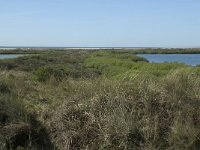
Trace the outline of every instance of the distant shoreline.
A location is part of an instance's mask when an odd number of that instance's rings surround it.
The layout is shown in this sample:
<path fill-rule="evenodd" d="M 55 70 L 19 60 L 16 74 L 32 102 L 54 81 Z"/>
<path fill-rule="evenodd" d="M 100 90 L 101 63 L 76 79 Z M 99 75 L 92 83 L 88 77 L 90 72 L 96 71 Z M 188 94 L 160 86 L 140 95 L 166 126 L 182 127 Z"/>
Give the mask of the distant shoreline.
<path fill-rule="evenodd" d="M 48 47 L 43 46 L 45 47 L 29 46 L 13 46 L 9 47 L 5 46 L 0 46 L 0 49 L 150 49 L 148 48 L 153 49 L 151 48 L 155 49 L 159 49 L 162 47 L 49 47 L 47 46 Z"/>
<path fill-rule="evenodd" d="M 91 51 L 106 50 L 115 51 L 115 50 L 119 52 L 137 54 L 200 54 L 200 48 L 168 48 L 150 47 L 0 47 L 0 54 L 37 54 L 44 53 L 52 51 L 66 51 L 70 50 L 85 51 Z"/>

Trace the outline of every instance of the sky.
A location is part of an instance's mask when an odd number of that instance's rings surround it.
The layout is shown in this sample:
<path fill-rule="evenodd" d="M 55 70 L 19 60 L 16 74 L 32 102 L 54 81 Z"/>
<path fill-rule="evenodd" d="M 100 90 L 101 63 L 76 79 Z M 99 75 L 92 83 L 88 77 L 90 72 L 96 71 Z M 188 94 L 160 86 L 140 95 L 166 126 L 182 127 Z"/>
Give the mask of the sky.
<path fill-rule="evenodd" d="M 0 0 L 0 46 L 47 46 L 70 47 L 200 47 L 200 0 Z"/>

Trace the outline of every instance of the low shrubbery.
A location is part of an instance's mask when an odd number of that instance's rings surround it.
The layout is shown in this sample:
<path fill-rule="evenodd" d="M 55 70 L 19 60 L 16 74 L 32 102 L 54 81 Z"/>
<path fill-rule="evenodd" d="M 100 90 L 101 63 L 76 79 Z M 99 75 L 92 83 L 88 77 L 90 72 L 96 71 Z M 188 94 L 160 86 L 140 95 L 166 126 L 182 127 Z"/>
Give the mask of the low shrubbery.
<path fill-rule="evenodd" d="M 159 77 L 165 75 L 171 71 L 172 71 L 179 68 L 187 68 L 187 66 L 183 64 L 175 63 L 159 63 L 161 64 L 155 63 L 146 63 L 148 62 L 144 59 L 141 59 L 141 57 L 136 56 L 129 54 L 130 56 L 130 60 L 127 56 L 128 54 L 126 54 L 122 53 L 120 57 L 120 53 L 108 52 L 105 51 L 101 52 L 102 51 L 94 53 L 92 57 L 87 58 L 84 64 L 85 67 L 92 68 L 97 70 L 108 77 L 111 77 L 118 76 L 127 72 L 141 72 L 154 75 Z"/>
<path fill-rule="evenodd" d="M 56 129 L 52 131 L 52 136 L 53 140 L 60 149 L 114 149 L 197 149 L 200 147 L 199 132 L 200 127 L 198 123 L 200 121 L 198 105 L 200 101 L 199 96 L 200 78 L 193 74 L 184 70 L 178 70 L 173 72 L 165 77 L 159 79 L 147 74 L 136 74 L 131 78 L 127 76 L 123 79 L 115 81 L 104 78 L 93 80 L 79 80 L 81 81 L 66 80 L 59 88 L 69 89 L 70 86 L 71 94 L 64 100 L 63 104 L 52 112 L 52 116 L 48 118 L 48 124 L 50 129 Z"/>
<path fill-rule="evenodd" d="M 26 149 L 30 148 L 33 149 L 53 149 L 53 146 L 50 141 L 46 129 L 37 118 L 36 111 L 38 110 L 32 108 L 35 102 L 30 100 L 31 95 L 35 92 L 33 83 L 30 85 L 31 78 L 28 75 L 17 72 L 10 72 L 4 71 L 3 74 L 0 74 L 1 78 L 0 85 L 0 149 L 4 150 L 5 149 L 17 149 L 21 148 Z"/>
<path fill-rule="evenodd" d="M 62 80 L 62 78 L 66 75 L 66 71 L 62 68 L 57 68 L 45 67 L 41 67 L 37 69 L 35 73 L 35 78 L 34 78 L 36 81 L 43 82 L 47 81 L 52 76 L 58 81 Z"/>
<path fill-rule="evenodd" d="M 4 81 L 0 81 L 0 93 L 9 93 L 10 91 L 9 87 L 8 86 Z"/>
<path fill-rule="evenodd" d="M 0 61 L 1 74 L 0 87 L 0 149 L 26 149 L 30 148 L 35 149 L 140 149 L 200 149 L 200 111 L 198 107 L 200 103 L 200 68 L 177 63 L 148 63 L 146 59 L 131 55 L 127 52 L 105 51 L 92 52 L 78 51 L 68 51 L 66 52 L 58 52 L 42 53 L 41 55 L 27 56 L 21 58 L 4 60 Z M 8 68 L 8 64 L 13 67 Z"/>

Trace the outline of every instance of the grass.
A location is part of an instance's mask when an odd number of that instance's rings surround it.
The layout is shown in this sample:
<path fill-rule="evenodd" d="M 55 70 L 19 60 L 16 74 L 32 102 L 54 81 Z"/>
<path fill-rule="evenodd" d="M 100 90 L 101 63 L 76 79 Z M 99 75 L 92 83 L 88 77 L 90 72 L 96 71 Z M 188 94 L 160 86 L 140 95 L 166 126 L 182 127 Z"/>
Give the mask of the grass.
<path fill-rule="evenodd" d="M 47 118 L 49 127 L 56 129 L 53 133 L 53 139 L 60 149 L 94 149 L 92 148 L 101 149 L 179 149 L 198 149 L 199 145 L 199 124 L 197 123 L 199 120 L 199 110 L 197 106 L 199 102 L 199 84 L 196 83 L 200 80 L 190 73 L 180 70 L 161 79 L 157 80 L 146 75 L 135 75 L 135 77 L 131 79 L 128 77 L 122 80 L 110 80 L 106 78 L 102 78 L 94 81 L 76 81 L 70 80 L 63 83 L 58 87 L 66 89 L 70 87 L 71 93 L 66 99 L 62 105 L 53 111 L 54 116 Z M 190 78 L 194 78 L 191 83 Z M 66 141 L 63 143 L 63 138 Z"/>
<path fill-rule="evenodd" d="M 159 48 L 148 48 L 144 49 L 138 49 L 130 50 L 132 49 L 125 51 L 121 51 L 127 53 L 128 53 L 132 52 L 130 53 L 137 54 L 200 54 L 200 49 L 198 48 L 187 48 L 189 49 L 183 48 L 161 48 L 163 49 Z"/>
<path fill-rule="evenodd" d="M 154 63 L 149 63 L 146 59 L 130 54 L 129 54 L 127 58 L 127 54 L 118 54 L 114 52 L 111 52 L 101 51 L 95 53 L 90 57 L 86 59 L 85 64 L 84 62 L 85 67 L 92 68 L 98 70 L 100 73 L 110 77 L 117 76 L 129 72 L 141 72 L 154 75 L 156 76 L 160 76 L 165 75 L 171 71 L 181 68 L 185 68 L 189 67 L 183 64 L 175 63 L 160 63 L 162 64 Z"/>
<path fill-rule="evenodd" d="M 126 53 L 117 51 L 64 51 L 62 52 L 47 52 L 35 55 L 14 59 L 1 60 L 0 65 L 1 70 L 0 91 L 0 135 L 1 149 L 92 149 L 169 149 L 200 149 L 200 111 L 198 107 L 200 103 L 200 68 L 177 63 L 161 63 L 163 64 L 149 63 L 143 58 Z M 8 64 L 15 67 L 9 68 L 4 67 Z"/>

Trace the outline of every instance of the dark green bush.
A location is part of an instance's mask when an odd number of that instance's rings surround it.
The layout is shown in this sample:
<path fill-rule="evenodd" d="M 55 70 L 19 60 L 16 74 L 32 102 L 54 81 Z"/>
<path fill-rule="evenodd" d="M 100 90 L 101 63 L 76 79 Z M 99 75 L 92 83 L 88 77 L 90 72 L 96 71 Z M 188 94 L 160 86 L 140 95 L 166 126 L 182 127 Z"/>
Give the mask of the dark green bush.
<path fill-rule="evenodd" d="M 9 87 L 8 86 L 5 82 L 1 81 L 0 82 L 0 93 L 9 93 L 10 91 Z"/>
<path fill-rule="evenodd" d="M 59 81 L 60 80 L 65 76 L 66 76 L 66 72 L 64 68 L 57 68 L 53 67 L 55 68 L 49 67 L 41 67 L 37 69 L 35 73 L 35 80 L 40 82 L 44 82 L 48 80 L 52 76 L 57 80 Z"/>
<path fill-rule="evenodd" d="M 35 73 L 35 80 L 38 81 L 43 82 L 47 80 L 48 78 L 49 80 L 50 75 L 48 69 L 49 68 L 41 67 L 43 68 L 38 68 Z"/>

